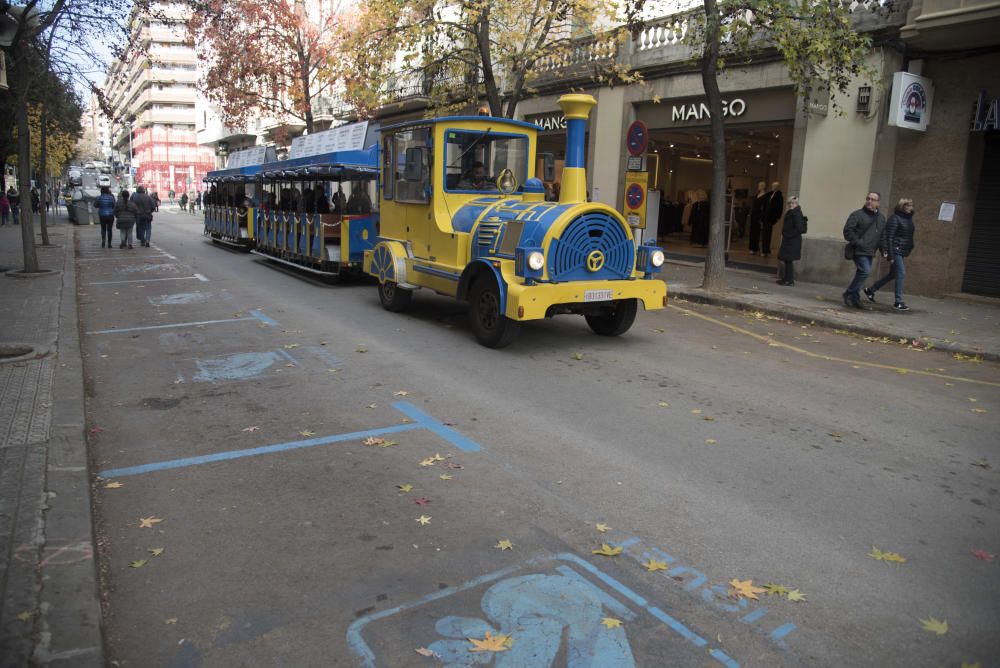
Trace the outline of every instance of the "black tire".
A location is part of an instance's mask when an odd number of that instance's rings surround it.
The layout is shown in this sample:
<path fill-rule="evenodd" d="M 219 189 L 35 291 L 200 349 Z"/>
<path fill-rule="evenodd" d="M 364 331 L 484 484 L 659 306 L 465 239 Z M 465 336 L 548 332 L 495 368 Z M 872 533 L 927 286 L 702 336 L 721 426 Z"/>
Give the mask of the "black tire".
<path fill-rule="evenodd" d="M 618 336 L 629 330 L 636 318 L 638 307 L 638 300 L 633 298 L 615 301 L 613 309 L 599 315 L 585 315 L 586 322 L 594 333 L 603 336 Z"/>
<path fill-rule="evenodd" d="M 497 349 L 507 347 L 517 335 L 520 327 L 518 322 L 510 319 L 503 314 L 500 307 L 500 293 L 495 281 L 492 277 L 483 277 L 475 281 L 470 291 L 469 300 L 469 312 L 473 330 L 478 342 L 485 347 Z"/>
<path fill-rule="evenodd" d="M 379 284 L 378 289 L 379 296 L 383 307 L 390 312 L 403 312 L 409 307 L 412 296 L 412 290 L 401 288 L 394 282 L 389 281 Z"/>

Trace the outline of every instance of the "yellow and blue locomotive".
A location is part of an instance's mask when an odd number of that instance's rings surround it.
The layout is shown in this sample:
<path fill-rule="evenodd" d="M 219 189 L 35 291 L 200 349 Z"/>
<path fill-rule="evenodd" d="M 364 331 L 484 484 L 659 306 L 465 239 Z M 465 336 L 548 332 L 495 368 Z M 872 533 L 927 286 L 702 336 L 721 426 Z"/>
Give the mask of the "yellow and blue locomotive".
<path fill-rule="evenodd" d="M 473 330 L 479 343 L 496 349 L 508 345 L 516 336 L 520 322 L 564 314 L 582 314 L 595 334 L 614 337 L 630 329 L 641 301 L 646 310 L 664 308 L 667 299 L 665 282 L 654 277 L 664 262 L 663 250 L 653 245 L 636 245 L 631 229 L 619 212 L 604 204 L 586 201 L 584 150 L 586 122 L 595 100 L 591 95 L 571 94 L 559 98 L 567 121 L 567 148 L 559 202 L 546 202 L 543 183 L 534 177 L 538 127 L 529 123 L 492 117 L 452 117 L 415 121 L 382 128 L 381 181 L 381 227 L 376 246 L 364 253 L 364 271 L 378 279 L 381 304 L 390 311 L 402 311 L 409 305 L 414 289 L 427 288 L 468 302 Z"/>

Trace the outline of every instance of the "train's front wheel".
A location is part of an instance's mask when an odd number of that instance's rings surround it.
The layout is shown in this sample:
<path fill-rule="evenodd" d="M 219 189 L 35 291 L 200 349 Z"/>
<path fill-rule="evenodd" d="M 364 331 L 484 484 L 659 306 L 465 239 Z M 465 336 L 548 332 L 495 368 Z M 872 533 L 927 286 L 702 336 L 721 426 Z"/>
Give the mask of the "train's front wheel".
<path fill-rule="evenodd" d="M 386 281 L 379 284 L 378 290 L 381 303 L 384 308 L 391 312 L 401 312 L 406 310 L 409 306 L 412 296 L 412 290 L 401 288 L 394 282 L 390 281 Z"/>
<path fill-rule="evenodd" d="M 490 348 L 503 348 L 510 344 L 516 336 L 519 330 L 519 323 L 506 317 L 502 312 L 499 289 L 493 279 L 481 278 L 473 285 L 470 295 L 470 314 L 474 333 L 479 343 Z"/>
<path fill-rule="evenodd" d="M 586 322 L 595 333 L 602 336 L 617 336 L 626 332 L 632 325 L 637 314 L 637 299 L 616 300 L 614 307 L 599 315 L 585 315 Z"/>

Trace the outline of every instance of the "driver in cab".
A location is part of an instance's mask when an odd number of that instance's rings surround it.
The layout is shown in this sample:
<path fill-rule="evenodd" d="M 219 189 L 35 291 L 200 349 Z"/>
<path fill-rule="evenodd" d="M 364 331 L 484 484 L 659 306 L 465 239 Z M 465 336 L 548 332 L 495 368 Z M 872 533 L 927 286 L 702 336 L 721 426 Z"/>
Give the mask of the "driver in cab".
<path fill-rule="evenodd" d="M 490 189 L 491 186 L 486 177 L 485 169 L 482 162 L 476 161 L 470 170 L 463 174 L 462 178 L 457 187 L 460 189 L 471 190 L 483 190 Z"/>

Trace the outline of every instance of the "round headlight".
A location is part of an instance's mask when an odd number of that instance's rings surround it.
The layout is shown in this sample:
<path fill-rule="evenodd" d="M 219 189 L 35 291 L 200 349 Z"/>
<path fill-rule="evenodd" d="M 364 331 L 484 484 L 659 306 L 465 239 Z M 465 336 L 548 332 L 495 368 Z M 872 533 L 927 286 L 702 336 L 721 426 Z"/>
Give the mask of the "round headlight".
<path fill-rule="evenodd" d="M 662 250 L 656 249 L 658 250 L 653 251 L 650 257 L 650 261 L 653 267 L 660 267 L 664 264 L 665 258 L 664 254 Z"/>
<path fill-rule="evenodd" d="M 544 257 L 542 253 L 538 251 L 533 251 L 528 255 L 527 262 L 528 265 L 532 270 L 537 271 L 541 269 L 544 265 Z"/>

